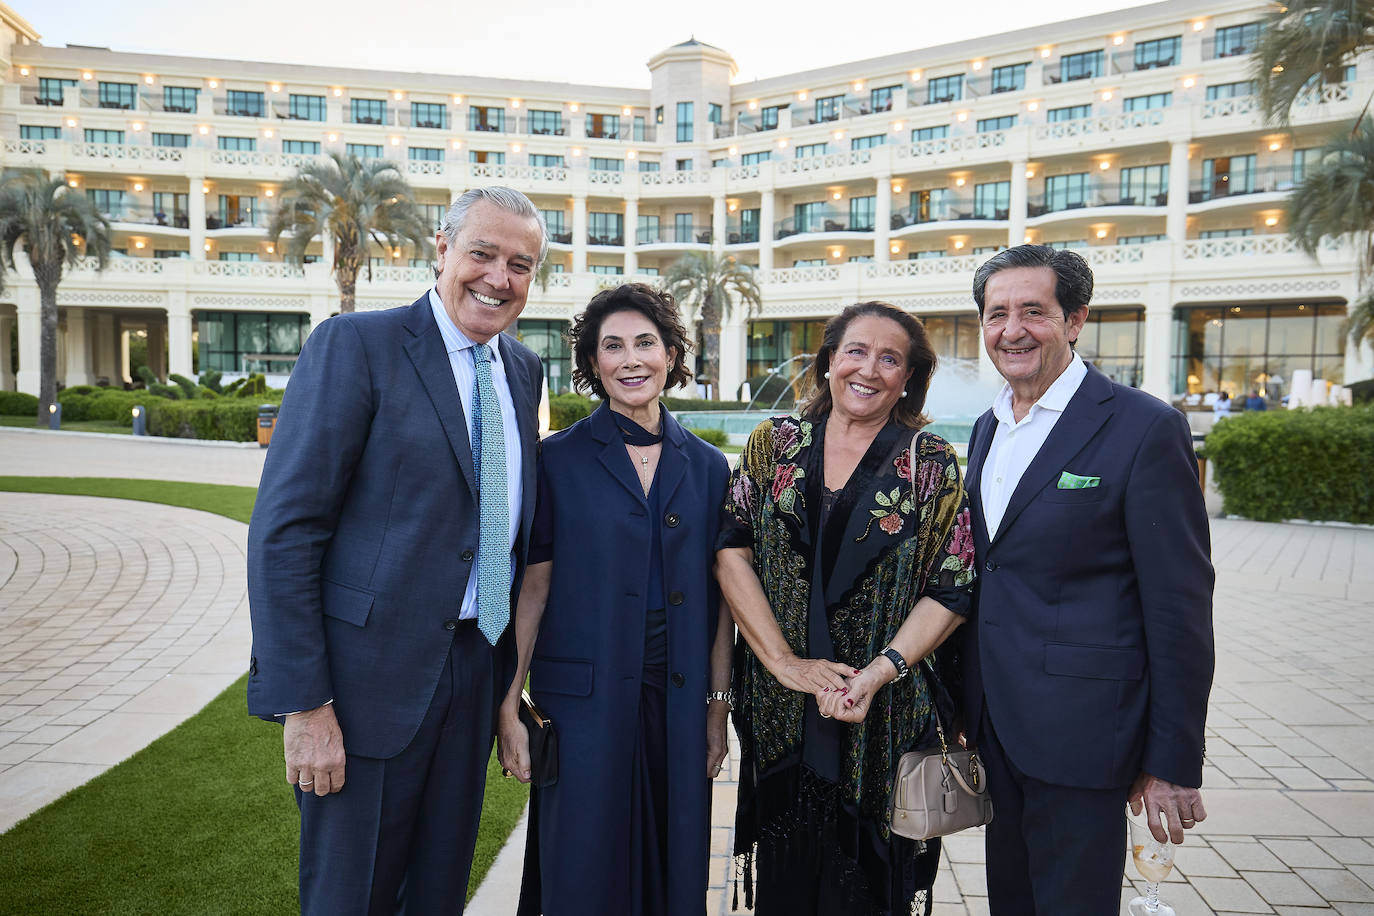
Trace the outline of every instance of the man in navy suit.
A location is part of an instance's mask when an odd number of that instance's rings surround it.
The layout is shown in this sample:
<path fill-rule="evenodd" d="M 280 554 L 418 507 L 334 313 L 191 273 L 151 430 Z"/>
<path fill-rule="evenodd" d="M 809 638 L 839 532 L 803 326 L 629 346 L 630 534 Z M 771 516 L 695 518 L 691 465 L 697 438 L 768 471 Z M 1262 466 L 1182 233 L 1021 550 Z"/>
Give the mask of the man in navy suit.
<path fill-rule="evenodd" d="M 518 317 L 547 246 L 546 230 L 527 197 L 506 187 L 467 191 L 454 201 L 437 235 L 436 285 L 409 307 L 334 317 L 313 330 L 293 372 L 265 466 L 249 531 L 248 569 L 253 645 L 248 691 L 249 713 L 283 723 L 286 778 L 294 786 L 301 819 L 300 886 L 303 914 L 462 913 L 493 734 L 494 704 L 514 669 L 513 638 L 502 634 L 523 569 L 535 494 L 535 457 L 542 370 L 538 356 L 501 332 Z"/>
<path fill-rule="evenodd" d="M 1125 804 L 1147 809 L 1155 837 L 1182 843 L 1184 832 L 1206 817 L 1200 793 L 1204 726 L 1214 662 L 1209 532 L 1188 425 L 1181 413 L 1144 392 L 1115 383 L 1080 358 L 1073 348 L 1087 318 L 1093 282 L 1087 262 L 1071 251 L 1027 244 L 999 252 L 978 268 L 973 284 L 986 350 L 1006 384 L 971 433 L 967 477 L 977 558 L 982 565 L 971 626 L 965 627 L 965 724 L 984 761 L 995 816 L 985 832 L 990 911 L 996 916 L 1019 914 L 1102 916 L 1119 910 L 1125 847 Z"/>

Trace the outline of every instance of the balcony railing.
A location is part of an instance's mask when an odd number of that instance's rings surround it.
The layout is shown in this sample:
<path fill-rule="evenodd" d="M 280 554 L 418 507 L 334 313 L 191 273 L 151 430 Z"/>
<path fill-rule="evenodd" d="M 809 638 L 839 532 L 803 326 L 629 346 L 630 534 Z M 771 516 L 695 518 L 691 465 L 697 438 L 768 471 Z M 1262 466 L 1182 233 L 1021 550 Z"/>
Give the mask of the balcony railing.
<path fill-rule="evenodd" d="M 651 186 L 677 186 L 709 183 L 712 173 L 708 170 L 692 169 L 694 170 L 683 170 L 648 172 L 639 173 L 639 180 L 642 185 Z"/>
<path fill-rule="evenodd" d="M 1001 130 L 951 137 L 937 138 L 896 146 L 896 158 L 917 158 L 1003 147 L 1007 141 L 1008 131 Z"/>
<path fill-rule="evenodd" d="M 1064 139 L 1157 127 L 1164 123 L 1166 111 L 1162 108 L 1107 116 L 1080 118 L 1037 125 L 1034 129 L 1035 140 Z"/>
<path fill-rule="evenodd" d="M 1060 191 L 1031 195 L 1028 200 L 1027 215 L 1032 217 L 1078 209 L 1113 206 L 1118 207 L 1162 207 L 1167 205 L 1167 189 L 1162 188 L 1156 192 L 1143 191 L 1134 194 L 1128 189 L 1123 190 L 1118 182 L 1090 182 L 1084 185 Z"/>
<path fill-rule="evenodd" d="M 871 232 L 874 227 L 871 216 L 857 216 L 837 208 L 813 212 L 799 220 L 794 216 L 776 222 L 774 228 L 774 238 L 778 240 L 802 234 L 842 232 Z"/>
<path fill-rule="evenodd" d="M 184 160 L 186 149 L 181 147 L 148 146 L 131 144 L 73 143 L 70 148 L 72 156 L 77 157 L 111 160 L 122 160 L 168 162 L 180 162 Z"/>
<path fill-rule="evenodd" d="M 759 240 L 759 228 L 757 224 L 746 226 L 737 221 L 728 222 L 726 243 L 731 245 L 736 244 L 757 244 Z"/>
<path fill-rule="evenodd" d="M 676 244 L 711 244 L 712 232 L 710 226 L 691 226 L 681 227 L 674 225 L 661 225 L 657 228 L 641 227 L 636 231 L 636 245 Z"/>
<path fill-rule="evenodd" d="M 1272 167 L 1258 170 L 1229 172 L 1216 175 L 1209 181 L 1195 180 L 1189 192 L 1189 203 L 1199 203 L 1208 201 L 1252 194 L 1282 192 L 1291 190 L 1296 184 L 1292 169 L 1285 167 Z"/>

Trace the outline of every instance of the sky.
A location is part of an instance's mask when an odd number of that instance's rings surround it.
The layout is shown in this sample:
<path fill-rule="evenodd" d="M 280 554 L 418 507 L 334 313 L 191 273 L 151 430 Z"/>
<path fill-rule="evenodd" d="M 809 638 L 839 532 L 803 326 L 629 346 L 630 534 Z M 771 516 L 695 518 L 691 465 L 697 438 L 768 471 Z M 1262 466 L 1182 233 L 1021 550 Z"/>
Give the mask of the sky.
<path fill-rule="evenodd" d="M 644 64 L 656 53 L 691 36 L 729 51 L 739 65 L 737 83 L 905 51 L 1138 5 L 1120 0 L 1063 0 L 1055 4 L 1034 4 L 1019 0 L 979 0 L 975 3 L 866 0 L 853 9 L 830 0 L 691 0 L 683 4 L 614 2 L 610 0 L 498 0 L 479 4 L 469 0 L 239 0 L 228 3 L 189 3 L 184 0 L 142 0 L 128 5 L 99 0 L 8 0 L 11 7 L 34 26 L 46 46 L 93 45 L 124 51 L 563 82 L 648 89 L 650 76 Z"/>

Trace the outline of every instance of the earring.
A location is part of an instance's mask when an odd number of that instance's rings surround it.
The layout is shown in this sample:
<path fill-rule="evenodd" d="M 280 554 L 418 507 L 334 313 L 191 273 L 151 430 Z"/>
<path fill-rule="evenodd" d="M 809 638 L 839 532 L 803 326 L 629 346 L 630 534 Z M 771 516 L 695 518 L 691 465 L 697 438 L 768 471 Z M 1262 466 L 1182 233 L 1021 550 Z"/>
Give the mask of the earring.
<path fill-rule="evenodd" d="M 824 373 L 824 378 L 828 379 L 831 377 L 831 373 L 828 371 Z"/>
<path fill-rule="evenodd" d="M 902 392 L 901 397 L 905 398 L 906 397 L 907 397 L 908 392 L 904 389 Z"/>

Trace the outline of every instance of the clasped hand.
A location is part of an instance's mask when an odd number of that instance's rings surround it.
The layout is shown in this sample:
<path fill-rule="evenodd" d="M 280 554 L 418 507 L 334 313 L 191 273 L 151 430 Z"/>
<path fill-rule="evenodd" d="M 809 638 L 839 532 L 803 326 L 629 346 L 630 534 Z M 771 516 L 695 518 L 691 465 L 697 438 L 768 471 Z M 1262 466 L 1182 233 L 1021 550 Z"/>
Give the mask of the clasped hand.
<path fill-rule="evenodd" d="M 507 700 L 502 703 L 498 715 L 498 758 L 503 768 L 508 774 L 513 775 L 522 783 L 528 783 L 531 778 L 531 770 L 528 727 L 519 717 L 519 700 Z"/>
<path fill-rule="evenodd" d="M 891 679 L 873 664 L 861 671 L 840 663 L 823 659 L 807 659 L 794 657 L 778 666 L 775 677 L 786 688 L 815 696 L 821 715 L 850 723 L 862 722 L 869 710 L 875 692 Z"/>

